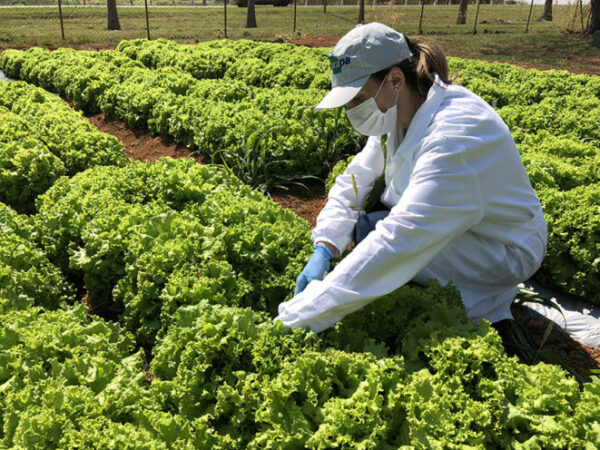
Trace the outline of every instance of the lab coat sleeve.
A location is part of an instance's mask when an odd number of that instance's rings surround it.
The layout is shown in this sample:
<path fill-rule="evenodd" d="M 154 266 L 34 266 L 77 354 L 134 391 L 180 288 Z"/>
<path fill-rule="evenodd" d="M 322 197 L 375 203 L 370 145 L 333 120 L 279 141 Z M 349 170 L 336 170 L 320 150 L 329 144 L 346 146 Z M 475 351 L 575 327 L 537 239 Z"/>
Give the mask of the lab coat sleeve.
<path fill-rule="evenodd" d="M 329 193 L 327 202 L 317 218 L 317 224 L 312 233 L 313 242 L 325 241 L 333 245 L 342 253 L 350 244 L 352 240 L 352 232 L 359 216 L 356 207 L 362 207 L 376 180 L 383 170 L 384 164 L 383 152 L 379 137 L 370 137 L 362 151 L 356 155 L 343 174 L 337 177 L 334 185 Z M 358 192 L 358 199 L 354 191 L 352 181 L 352 175 L 354 175 Z"/>
<path fill-rule="evenodd" d="M 328 328 L 348 314 L 357 310 L 379 297 L 388 294 L 408 282 L 422 269 L 451 241 L 483 218 L 482 196 L 477 173 L 469 163 L 469 150 L 462 151 L 445 138 L 441 138 L 435 143 L 423 147 L 412 171 L 409 183 L 398 204 L 392 208 L 389 216 L 378 223 L 375 229 L 322 281 L 312 281 L 304 291 L 289 301 L 279 304 L 279 317 L 286 327 L 295 328 L 309 327 L 316 333 Z"/>

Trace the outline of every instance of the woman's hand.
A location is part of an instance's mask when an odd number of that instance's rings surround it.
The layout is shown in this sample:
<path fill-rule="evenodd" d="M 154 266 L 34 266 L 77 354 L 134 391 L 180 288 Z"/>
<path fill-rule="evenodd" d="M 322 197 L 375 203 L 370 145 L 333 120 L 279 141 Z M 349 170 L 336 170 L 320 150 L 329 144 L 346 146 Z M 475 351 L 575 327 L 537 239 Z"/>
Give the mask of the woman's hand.
<path fill-rule="evenodd" d="M 296 280 L 296 288 L 293 296 L 295 296 L 302 292 L 310 282 L 316 279 L 321 280 L 325 275 L 329 269 L 331 260 L 333 257 L 333 252 L 326 246 L 321 243 L 317 243 L 314 248 L 314 252 L 303 270 Z"/>

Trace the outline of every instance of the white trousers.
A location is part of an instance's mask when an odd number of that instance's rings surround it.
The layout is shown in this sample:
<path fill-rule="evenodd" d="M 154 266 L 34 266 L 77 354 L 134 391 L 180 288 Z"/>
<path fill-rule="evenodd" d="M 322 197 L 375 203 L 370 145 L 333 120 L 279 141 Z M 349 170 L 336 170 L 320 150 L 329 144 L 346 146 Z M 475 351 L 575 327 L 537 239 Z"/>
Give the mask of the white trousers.
<path fill-rule="evenodd" d="M 461 293 L 467 316 L 474 319 L 484 318 L 492 322 L 512 318 L 510 307 L 517 293 L 517 285 L 531 277 L 540 267 L 546 249 L 546 236 L 537 233 L 528 237 L 519 247 L 483 237 L 468 231 L 453 241 L 445 248 L 424 268 L 412 280 L 426 286 L 431 278 L 436 279 L 443 285 L 451 282 Z"/>

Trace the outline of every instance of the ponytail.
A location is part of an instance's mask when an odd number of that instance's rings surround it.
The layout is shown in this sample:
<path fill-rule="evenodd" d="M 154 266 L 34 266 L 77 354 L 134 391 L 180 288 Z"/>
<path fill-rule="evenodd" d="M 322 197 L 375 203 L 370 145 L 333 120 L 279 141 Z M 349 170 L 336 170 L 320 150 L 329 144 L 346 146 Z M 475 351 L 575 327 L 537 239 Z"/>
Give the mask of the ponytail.
<path fill-rule="evenodd" d="M 448 74 L 449 70 L 446 58 L 443 52 L 434 42 L 425 40 L 421 38 L 411 38 L 405 37 L 406 41 L 413 56 L 398 63 L 393 66 L 400 68 L 403 72 L 407 83 L 411 87 L 422 97 L 426 97 L 429 90 L 435 82 L 434 73 L 437 73 L 441 80 L 447 84 L 451 84 L 455 77 L 450 80 Z M 378 80 L 383 81 L 391 69 L 391 67 L 371 75 Z"/>

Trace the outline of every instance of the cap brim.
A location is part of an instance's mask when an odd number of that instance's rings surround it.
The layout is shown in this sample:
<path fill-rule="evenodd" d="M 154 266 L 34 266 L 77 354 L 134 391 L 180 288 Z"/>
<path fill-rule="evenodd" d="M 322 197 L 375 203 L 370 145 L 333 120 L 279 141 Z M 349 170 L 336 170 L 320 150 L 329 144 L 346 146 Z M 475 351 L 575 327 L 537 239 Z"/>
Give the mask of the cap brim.
<path fill-rule="evenodd" d="M 324 109 L 338 108 L 344 105 L 354 98 L 362 88 L 371 75 L 368 75 L 357 80 L 351 82 L 343 86 L 334 87 L 314 109 L 318 111 Z"/>

